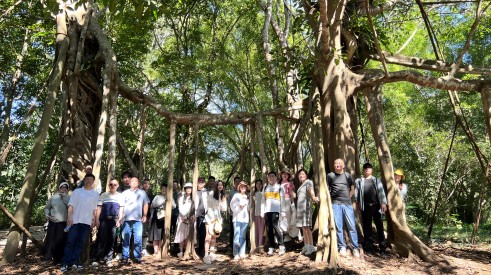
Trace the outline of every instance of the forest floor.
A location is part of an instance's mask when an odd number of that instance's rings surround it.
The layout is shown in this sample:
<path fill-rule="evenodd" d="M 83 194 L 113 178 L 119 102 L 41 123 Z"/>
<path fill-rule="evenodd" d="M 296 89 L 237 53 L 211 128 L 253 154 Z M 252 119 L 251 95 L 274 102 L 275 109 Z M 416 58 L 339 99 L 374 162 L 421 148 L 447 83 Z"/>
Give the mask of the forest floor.
<path fill-rule="evenodd" d="M 209 274 L 325 274 L 328 269 L 327 264 L 314 262 L 314 254 L 309 257 L 299 254 L 302 244 L 291 242 L 287 243 L 287 253 L 282 256 L 268 256 L 263 252 L 252 255 L 242 261 L 233 261 L 230 253 L 225 245 L 226 237 L 222 236 L 218 242 L 217 260 L 210 265 L 206 265 L 201 261 L 188 260 L 182 261 L 176 257 L 176 251 L 172 251 L 172 256 L 166 259 L 156 259 L 152 256 L 143 257 L 143 264 L 135 264 L 123 265 L 114 260 L 112 268 L 104 265 L 94 266 L 87 266 L 81 271 L 70 271 L 66 274 Z M 415 257 L 409 258 L 402 258 L 388 250 L 388 255 L 383 257 L 378 254 L 362 254 L 360 258 L 354 258 L 350 253 L 345 257 L 340 257 L 339 266 L 336 274 L 440 274 L 444 273 L 451 274 L 491 274 L 491 244 L 474 246 L 447 242 L 431 246 L 437 254 L 443 257 L 446 261 L 439 265 L 428 264 Z M 34 247 L 29 246 L 27 256 L 18 258 L 10 265 L 2 266 L 2 274 L 61 274 L 59 266 L 55 266 L 43 260 Z M 6 231 L 1 231 L 0 236 L 0 254 L 2 254 Z M 35 235 L 43 234 L 41 229 L 33 229 Z"/>

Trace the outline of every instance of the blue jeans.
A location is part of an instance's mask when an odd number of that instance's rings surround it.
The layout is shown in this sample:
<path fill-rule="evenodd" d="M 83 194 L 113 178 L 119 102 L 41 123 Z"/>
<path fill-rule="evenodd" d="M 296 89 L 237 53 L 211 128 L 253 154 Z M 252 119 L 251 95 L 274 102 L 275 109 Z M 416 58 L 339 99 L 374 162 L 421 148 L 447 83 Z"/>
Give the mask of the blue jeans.
<path fill-rule="evenodd" d="M 234 222 L 234 230 L 233 251 L 233 255 L 235 256 L 239 255 L 240 256 L 245 256 L 246 242 L 246 234 L 248 223 L 242 222 Z"/>
<path fill-rule="evenodd" d="M 133 254 L 136 260 L 141 260 L 142 257 L 141 253 L 142 249 L 142 241 L 143 227 L 141 221 L 124 221 L 122 227 L 122 237 L 123 241 L 122 252 L 122 258 L 127 260 L 130 256 L 129 254 L 130 246 L 130 242 L 132 233 L 134 237 L 134 252 Z"/>
<path fill-rule="evenodd" d="M 356 228 L 356 224 L 354 215 L 354 211 L 352 205 L 334 204 L 333 205 L 334 218 L 335 222 L 337 235 L 337 241 L 338 249 L 346 248 L 346 244 L 344 239 L 343 230 L 343 222 L 345 222 L 346 227 L 348 231 L 353 247 L 357 249 L 359 248 L 358 239 Z"/>
<path fill-rule="evenodd" d="M 62 266 L 70 266 L 75 264 L 79 265 L 78 260 L 80 256 L 84 246 L 86 240 L 89 235 L 90 231 L 90 225 L 77 223 L 79 224 L 73 224 L 70 228 L 67 234 L 67 238 L 62 261 Z"/>

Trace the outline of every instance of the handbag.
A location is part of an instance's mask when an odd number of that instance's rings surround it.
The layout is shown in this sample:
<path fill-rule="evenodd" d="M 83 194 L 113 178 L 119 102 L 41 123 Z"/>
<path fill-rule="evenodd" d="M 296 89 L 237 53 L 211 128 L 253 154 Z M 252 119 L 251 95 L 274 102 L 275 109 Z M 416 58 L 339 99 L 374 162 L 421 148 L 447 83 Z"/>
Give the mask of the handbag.
<path fill-rule="evenodd" d="M 163 206 L 159 208 L 157 212 L 157 219 L 159 219 L 160 220 L 165 218 L 165 209 Z"/>
<path fill-rule="evenodd" d="M 217 234 L 217 236 L 222 232 L 223 228 L 221 223 L 217 221 L 215 221 L 213 228 L 213 230 L 216 236 Z"/>

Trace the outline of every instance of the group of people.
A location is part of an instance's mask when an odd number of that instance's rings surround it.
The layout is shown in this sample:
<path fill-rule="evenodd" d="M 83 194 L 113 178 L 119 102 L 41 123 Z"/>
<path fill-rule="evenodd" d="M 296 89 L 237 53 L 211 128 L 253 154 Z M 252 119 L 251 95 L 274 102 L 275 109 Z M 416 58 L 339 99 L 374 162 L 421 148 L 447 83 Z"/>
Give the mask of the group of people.
<path fill-rule="evenodd" d="M 131 255 L 135 263 L 141 263 L 146 243 L 145 236 L 153 245 L 155 254 L 159 254 L 160 244 L 163 238 L 163 221 L 157 216 L 161 213 L 160 209 L 165 208 L 166 196 L 166 185 L 161 186 L 161 194 L 154 196 L 149 191 L 149 180 L 145 179 L 142 189 L 140 186 L 140 180 L 129 172 L 124 172 L 122 176 L 123 185 L 120 187 L 118 180 L 112 178 L 107 187 L 107 191 L 101 194 L 94 189 L 95 175 L 86 172 L 82 184 L 81 182 L 69 197 L 68 192 L 69 183 L 63 181 L 59 186 L 59 191 L 48 200 L 45 209 L 45 213 L 49 222 L 46 237 L 45 259 L 61 265 L 61 271 L 66 272 L 68 268 L 79 269 L 83 268 L 79 260 L 86 246 L 90 245 L 89 237 L 93 228 L 97 228 L 96 242 L 90 247 L 90 259 L 95 262 L 102 261 L 110 265 L 117 251 L 121 253 L 122 264 L 128 264 Z M 146 228 L 145 224 L 150 224 L 150 228 Z M 171 203 L 174 208 L 175 203 Z"/>
<path fill-rule="evenodd" d="M 224 182 L 212 176 L 208 177 L 208 190 L 204 177 L 198 178 L 196 195 L 197 201 L 193 202 L 192 183 L 185 183 L 181 194 L 175 181 L 173 185 L 171 229 L 169 233 L 174 237 L 173 242 L 179 245 L 178 257 L 183 257 L 187 244 L 190 227 L 194 225 L 196 240 L 196 252 L 208 265 L 216 260 L 216 238 L 222 231 L 225 212 L 229 211 L 230 231 L 230 243 L 235 261 L 246 257 L 246 238 L 250 221 L 250 212 L 255 226 L 255 245 L 259 248 L 265 245 L 265 231 L 268 243 L 267 255 L 273 255 L 277 251 L 280 256 L 286 252 L 285 242 L 294 238 L 304 242 L 301 254 L 309 255 L 316 251 L 312 235 L 312 206 L 320 200 L 315 194 L 314 183 L 308 179 L 307 170 L 299 169 L 294 175 L 286 168 L 280 172 L 279 179 L 275 171 L 268 172 L 266 185 L 261 179 L 255 180 L 254 190 L 248 190 L 250 185 L 238 177 L 234 178 L 234 186 L 226 194 Z M 120 249 L 122 264 L 128 263 L 131 257 L 135 263 L 140 263 L 146 252 L 147 242 L 151 244 L 155 255 L 159 255 L 165 232 L 164 224 L 167 201 L 167 184 L 160 185 L 160 194 L 153 196 L 149 180 L 145 178 L 141 188 L 139 179 L 124 171 L 122 177 L 123 186 L 115 179 L 111 180 L 105 192 L 101 194 L 93 188 L 95 177 L 87 168 L 85 177 L 72 194 L 68 195 L 69 184 L 63 181 L 59 186 L 59 191 L 48 200 L 45 210 L 49 223 L 46 238 L 46 248 L 45 259 L 61 264 L 61 271 L 65 272 L 68 268 L 81 269 L 79 258 L 88 242 L 92 227 L 98 229 L 95 243 L 91 246 L 90 257 L 95 262 L 104 261 L 109 265 Z M 371 223 L 375 221 L 380 252 L 385 252 L 385 240 L 382 218 L 387 209 L 387 201 L 381 180 L 373 176 L 373 166 L 369 163 L 363 164 L 363 176 L 355 180 L 344 169 L 344 161 L 338 158 L 334 163 L 334 170 L 327 177 L 337 234 L 337 244 L 340 255 L 347 255 L 347 246 L 343 230 L 347 230 L 353 256 L 360 257 L 355 218 L 355 211 L 360 211 L 364 236 L 363 247 L 366 252 L 374 251 Z M 395 173 L 401 196 L 405 196 L 407 191 L 402 170 L 398 169 Z M 352 198 L 355 203 L 353 209 Z"/>

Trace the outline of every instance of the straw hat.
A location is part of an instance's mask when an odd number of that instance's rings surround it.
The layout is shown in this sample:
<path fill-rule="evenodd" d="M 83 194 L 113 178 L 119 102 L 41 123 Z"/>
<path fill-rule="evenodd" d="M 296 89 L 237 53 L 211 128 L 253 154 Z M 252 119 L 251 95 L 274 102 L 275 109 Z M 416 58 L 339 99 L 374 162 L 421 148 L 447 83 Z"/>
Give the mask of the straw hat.
<path fill-rule="evenodd" d="M 238 184 L 237 188 L 237 192 L 238 190 L 240 193 L 240 188 L 241 186 L 245 186 L 247 191 L 248 187 L 248 184 L 244 181 L 242 181 Z"/>
<path fill-rule="evenodd" d="M 289 168 L 285 167 L 285 169 L 284 167 L 280 173 L 280 176 L 282 173 L 286 173 L 290 175 L 291 177 L 292 174 Z"/>

